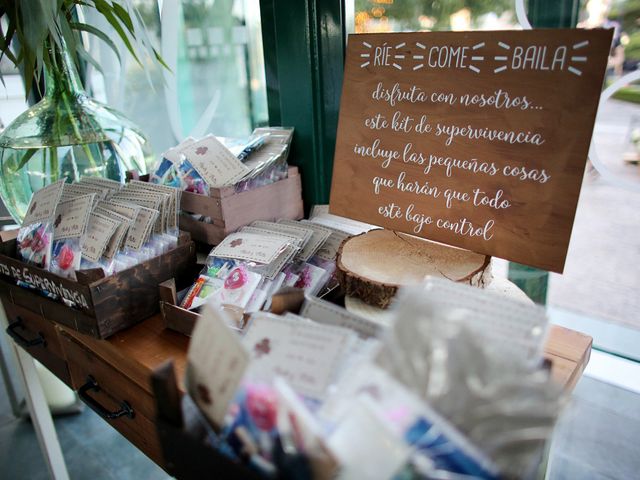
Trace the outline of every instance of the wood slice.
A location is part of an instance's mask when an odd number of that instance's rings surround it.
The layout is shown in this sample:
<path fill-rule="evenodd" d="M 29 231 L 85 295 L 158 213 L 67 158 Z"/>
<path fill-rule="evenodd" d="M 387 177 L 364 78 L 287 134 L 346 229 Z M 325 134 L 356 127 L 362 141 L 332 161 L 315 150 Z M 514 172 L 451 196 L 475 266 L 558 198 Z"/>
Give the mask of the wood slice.
<path fill-rule="evenodd" d="M 490 256 L 484 255 L 407 235 L 389 230 L 379 229 L 346 239 L 339 248 L 337 259 L 337 273 L 339 281 L 346 295 L 358 297 L 367 303 L 382 308 L 387 308 L 400 286 L 418 284 L 428 275 L 442 278 L 483 288 L 491 282 Z"/>

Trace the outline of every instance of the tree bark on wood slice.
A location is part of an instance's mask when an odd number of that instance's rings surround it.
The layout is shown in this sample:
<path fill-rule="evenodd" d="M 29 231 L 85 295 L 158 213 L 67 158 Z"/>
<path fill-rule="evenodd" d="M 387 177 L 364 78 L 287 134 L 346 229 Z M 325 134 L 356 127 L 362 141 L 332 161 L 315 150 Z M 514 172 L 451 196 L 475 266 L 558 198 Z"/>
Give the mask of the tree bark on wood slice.
<path fill-rule="evenodd" d="M 480 254 L 384 229 L 379 229 L 348 238 L 340 246 L 337 257 L 337 276 L 346 295 L 358 297 L 370 305 L 387 308 L 400 286 L 419 284 L 427 275 L 445 278 L 456 282 L 483 287 L 491 282 L 490 256 Z"/>

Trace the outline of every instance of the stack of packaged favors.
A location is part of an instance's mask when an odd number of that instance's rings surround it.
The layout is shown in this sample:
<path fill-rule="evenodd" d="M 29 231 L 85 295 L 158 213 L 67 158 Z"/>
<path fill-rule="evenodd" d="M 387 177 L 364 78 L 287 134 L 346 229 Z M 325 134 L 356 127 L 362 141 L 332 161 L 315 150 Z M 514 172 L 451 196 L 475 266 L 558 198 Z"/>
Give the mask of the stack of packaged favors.
<path fill-rule="evenodd" d="M 535 478 L 543 450 L 567 396 L 552 378 L 542 359 L 548 321 L 542 308 L 441 279 L 427 279 L 423 285 L 402 290 L 385 324 L 359 316 L 317 297 L 307 297 L 300 311 L 278 316 L 263 312 L 253 313 L 243 333 L 228 327 L 227 313 L 209 302 L 194 331 L 189 350 L 186 379 L 188 392 L 199 408 L 201 425 L 208 432 L 203 440 L 221 454 L 267 478 L 364 479 L 392 479 Z"/>
<path fill-rule="evenodd" d="M 181 192 L 175 188 L 136 181 L 123 185 L 112 180 L 91 177 L 82 179 L 76 183 L 65 183 L 65 178 L 34 193 L 17 237 L 17 252 L 19 258 L 29 264 L 45 269 L 65 278 L 75 279 L 77 270 L 102 268 L 107 276 L 126 269 L 163 253 L 175 247 L 178 241 L 178 214 Z"/>
<path fill-rule="evenodd" d="M 211 301 L 237 313 L 233 318 L 232 327 L 243 328 L 243 314 L 269 308 L 273 294 L 284 287 L 296 287 L 304 290 L 306 294 L 322 296 L 338 286 L 334 275 L 336 253 L 342 241 L 350 235 L 342 230 L 321 225 L 309 220 L 279 220 L 278 222 L 256 221 L 227 236 L 221 243 L 212 249 L 206 260 L 206 264 L 194 284 L 181 298 L 181 307 L 192 310 L 199 309 L 206 301 Z"/>
<path fill-rule="evenodd" d="M 288 174 L 287 160 L 294 128 L 272 127 L 256 128 L 248 138 L 228 138 L 209 135 L 199 140 L 190 137 L 164 153 L 150 175 L 150 183 L 172 186 L 184 191 L 205 195 L 209 195 L 212 188 L 234 187 L 236 192 L 242 192 L 270 184 L 286 178 Z M 195 214 L 198 220 L 211 221 L 201 215 Z"/>

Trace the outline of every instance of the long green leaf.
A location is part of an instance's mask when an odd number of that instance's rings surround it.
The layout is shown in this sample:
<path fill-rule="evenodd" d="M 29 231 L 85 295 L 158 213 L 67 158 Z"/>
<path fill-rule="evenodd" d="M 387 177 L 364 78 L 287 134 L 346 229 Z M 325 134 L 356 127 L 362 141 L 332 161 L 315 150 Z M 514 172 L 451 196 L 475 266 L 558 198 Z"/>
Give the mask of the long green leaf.
<path fill-rule="evenodd" d="M 161 56 L 157 51 L 156 49 L 152 47 L 152 50 L 157 61 L 165 68 L 170 72 L 172 72 L 171 68 L 166 64 L 164 60 Z"/>
<path fill-rule="evenodd" d="M 113 50 L 117 57 L 119 63 L 121 64 L 121 58 L 120 53 L 116 45 L 105 33 L 93 26 L 85 23 L 71 22 L 69 25 L 71 29 L 79 31 L 84 31 L 94 35 L 100 39 L 104 42 Z"/>
<path fill-rule="evenodd" d="M 98 71 L 104 76 L 104 72 L 101 66 L 81 45 L 77 45 L 76 51 L 81 58 L 82 58 L 89 63 Z"/>
<path fill-rule="evenodd" d="M 143 66 L 136 53 L 127 34 L 123 29 L 122 26 L 118 20 L 113 14 L 111 5 L 104 0 L 94 0 L 94 3 L 97 9 L 112 26 L 125 44 L 125 45 L 138 64 L 142 67 Z"/>
<path fill-rule="evenodd" d="M 33 156 L 33 155 L 39 151 L 39 149 L 29 149 L 27 151 L 17 167 L 16 166 L 15 172 L 16 172 L 22 169 Z"/>
<path fill-rule="evenodd" d="M 13 53 L 10 48 L 12 39 L 15 32 L 15 23 L 12 17 L 8 16 L 7 32 L 5 34 L 3 31 L 1 21 L 0 24 L 0 61 L 5 54 L 14 65 L 18 66 L 18 61 Z"/>
<path fill-rule="evenodd" d="M 121 21 L 127 28 L 133 37 L 135 37 L 135 31 L 133 23 L 128 11 L 116 2 L 113 2 L 112 4 L 114 12 Z"/>

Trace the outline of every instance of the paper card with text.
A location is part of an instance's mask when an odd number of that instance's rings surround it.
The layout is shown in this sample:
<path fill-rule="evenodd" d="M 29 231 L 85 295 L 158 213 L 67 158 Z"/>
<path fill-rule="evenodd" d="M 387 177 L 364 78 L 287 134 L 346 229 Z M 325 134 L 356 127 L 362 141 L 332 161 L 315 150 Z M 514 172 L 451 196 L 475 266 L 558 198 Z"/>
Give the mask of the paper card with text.
<path fill-rule="evenodd" d="M 185 155 L 188 160 L 191 164 L 207 183 L 211 187 L 221 187 L 234 184 L 249 173 L 249 169 L 236 157 L 219 141 L 212 134 L 196 142 L 184 149 L 181 153 Z"/>
<path fill-rule="evenodd" d="M 112 259 L 124 245 L 125 240 L 129 229 L 134 222 L 127 217 L 100 206 L 98 206 L 93 211 L 118 222 L 118 227 L 108 243 L 104 251 L 103 256 L 108 259 Z"/>
<path fill-rule="evenodd" d="M 268 264 L 274 261 L 286 248 L 289 244 L 288 240 L 281 236 L 268 236 L 255 233 L 241 232 L 237 232 L 229 235 L 217 246 L 211 251 L 210 255 L 226 258 L 231 258 L 241 260 L 250 261 L 262 264 Z"/>
<path fill-rule="evenodd" d="M 228 317 L 227 313 L 208 302 L 203 309 L 200 320 L 196 323 L 189 346 L 186 379 L 186 386 L 191 396 L 210 421 L 217 426 L 222 426 L 225 415 L 249 363 L 249 354 L 243 345 L 238 335 L 227 326 L 233 323 Z"/>
<path fill-rule="evenodd" d="M 356 340 L 356 335 L 347 329 L 313 323 L 306 323 L 296 319 L 277 316 L 260 312 L 252 315 L 252 322 L 243 338 L 243 344 L 251 353 L 251 363 L 246 376 L 249 380 L 269 382 L 279 376 L 283 378 L 298 392 L 310 398 L 321 399 L 325 396 L 327 388 L 335 378 L 338 369 Z"/>
<path fill-rule="evenodd" d="M 197 141 L 194 137 L 189 137 L 185 139 L 180 143 L 176 146 L 171 148 L 164 152 L 161 156 L 169 161 L 173 164 L 179 162 L 181 158 L 182 151 Z"/>
<path fill-rule="evenodd" d="M 22 225 L 29 225 L 37 222 L 41 222 L 49 219 L 54 216 L 55 210 L 63 191 L 65 179 L 60 180 L 40 189 L 32 195 L 27 211 L 23 221 Z"/>
<path fill-rule="evenodd" d="M 343 241 L 351 236 L 349 233 L 329 227 L 325 227 L 331 230 L 331 234 L 329 236 L 319 248 L 316 253 L 316 256 L 329 261 L 334 262 L 336 259 L 337 253 Z M 314 222 L 312 221 L 303 220 L 302 223 L 305 224 L 309 223 L 310 224 Z"/>
<path fill-rule="evenodd" d="M 329 325 L 333 325 L 350 329 L 354 331 L 363 339 L 379 336 L 383 329 L 381 325 L 347 310 L 335 304 L 313 296 L 306 296 L 300 311 L 300 315 L 318 322 Z"/>
<path fill-rule="evenodd" d="M 178 228 L 178 213 L 180 206 L 181 190 L 170 186 L 151 183 L 133 180 L 128 184 L 138 188 L 139 189 L 149 191 L 155 191 L 169 195 L 168 210 L 166 213 L 167 217 L 167 228 Z"/>
<path fill-rule="evenodd" d="M 460 32 L 434 32 L 350 35 L 348 44 L 336 146 L 330 204 L 332 213 L 467 249 L 558 272 L 563 270 L 612 38 L 612 30 L 553 29 L 547 30 Z"/>
<path fill-rule="evenodd" d="M 54 223 L 54 240 L 77 238 L 83 234 L 87 225 L 94 199 L 95 194 L 88 194 L 79 196 L 65 201 L 61 201 L 57 206 Z"/>
<path fill-rule="evenodd" d="M 82 243 L 82 257 L 91 262 L 97 262 L 102 256 L 109 242 L 119 226 L 119 222 L 98 213 L 92 212 L 89 218 L 85 237 Z"/>
<path fill-rule="evenodd" d="M 160 233 L 164 231 L 166 226 L 164 221 L 169 199 L 167 195 L 156 192 L 126 191 L 122 191 L 110 198 L 114 201 L 127 202 L 145 207 L 159 212 L 154 225 L 154 230 L 156 233 Z"/>
<path fill-rule="evenodd" d="M 282 223 L 280 222 L 255 221 L 250 225 L 256 227 L 294 236 L 299 239 L 300 250 L 295 259 L 302 261 L 306 261 L 312 254 L 309 243 L 313 236 L 313 230 L 305 227 L 305 226 L 296 222 L 296 225 Z"/>
<path fill-rule="evenodd" d="M 100 200 L 104 200 L 109 192 L 109 190 L 105 188 L 93 184 L 83 183 L 75 183 L 71 184 L 65 183 L 63 190 L 63 195 L 66 199 L 75 197 L 80 195 L 95 194 L 94 203 L 96 203 Z"/>
<path fill-rule="evenodd" d="M 299 257 L 304 261 L 306 261 L 317 252 L 320 247 L 325 243 L 330 236 L 332 232 L 329 228 L 310 222 L 308 223 L 303 223 L 300 221 L 286 219 L 282 219 L 277 222 L 286 225 L 296 227 L 303 227 L 312 231 L 312 235 L 309 241 L 305 245 Z"/>
<path fill-rule="evenodd" d="M 159 211 L 140 206 L 133 224 L 129 229 L 125 243 L 126 247 L 136 251 L 140 250 L 149 237 L 158 216 Z"/>

